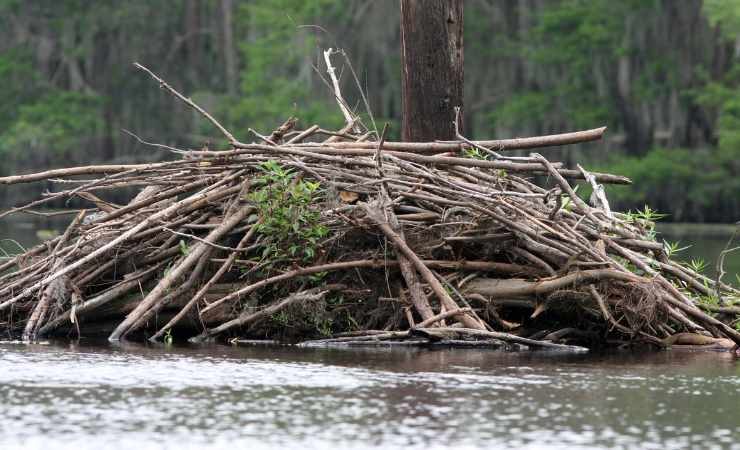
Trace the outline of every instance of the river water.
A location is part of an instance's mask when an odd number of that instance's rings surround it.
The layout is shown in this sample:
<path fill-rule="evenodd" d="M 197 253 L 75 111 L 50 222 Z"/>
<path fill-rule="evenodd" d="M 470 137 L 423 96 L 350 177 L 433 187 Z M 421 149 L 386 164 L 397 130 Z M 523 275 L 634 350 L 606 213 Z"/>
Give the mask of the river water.
<path fill-rule="evenodd" d="M 671 351 L 643 354 L 625 353 L 570 355 L 559 353 L 503 353 L 481 350 L 314 349 L 287 347 L 153 347 L 129 344 L 122 346 L 58 343 L 30 345 L 0 342 L 0 449 L 232 449 L 384 449 L 585 448 L 644 448 L 649 449 L 740 448 L 740 361 L 727 353 Z M 689 261 L 697 257 L 713 262 L 732 230 L 721 226 L 668 226 L 662 229 L 665 239 L 694 245 L 679 255 Z M 23 218 L 1 221 L 0 235 L 0 247 L 11 253 L 17 252 L 16 242 L 27 247 L 61 229 L 69 219 Z M 726 260 L 727 282 L 740 270 L 740 255 L 734 254 Z"/>
<path fill-rule="evenodd" d="M 624 353 L 574 355 L 543 352 L 504 353 L 481 350 L 315 349 L 288 347 L 150 347 L 130 344 L 120 347 L 68 344 L 29 345 L 0 343 L 0 449 L 147 449 L 151 448 L 200 449 L 367 449 L 606 448 L 682 449 L 691 448 L 740 448 L 740 361 L 725 353 L 673 351 L 640 354 Z"/>

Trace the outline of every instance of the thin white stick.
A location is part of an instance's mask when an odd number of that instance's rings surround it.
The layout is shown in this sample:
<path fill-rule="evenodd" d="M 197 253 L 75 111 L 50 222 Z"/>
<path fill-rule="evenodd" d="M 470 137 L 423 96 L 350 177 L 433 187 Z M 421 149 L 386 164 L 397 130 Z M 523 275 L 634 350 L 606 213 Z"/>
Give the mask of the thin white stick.
<path fill-rule="evenodd" d="M 595 177 L 584 169 L 578 164 L 577 167 L 583 175 L 585 179 L 589 182 L 593 189 L 592 200 L 593 205 L 601 208 L 608 218 L 613 219 L 614 217 L 609 204 L 603 185 L 597 183 Z"/>
<path fill-rule="evenodd" d="M 357 120 L 356 119 L 346 105 L 346 103 L 342 96 L 338 79 L 335 73 L 335 69 L 332 64 L 330 58 L 334 48 L 330 48 L 324 51 L 324 57 L 327 68 L 327 71 L 331 79 L 334 91 L 335 98 L 346 120 L 347 124 L 351 125 L 354 132 L 358 134 L 361 133 L 360 127 L 356 124 Z"/>

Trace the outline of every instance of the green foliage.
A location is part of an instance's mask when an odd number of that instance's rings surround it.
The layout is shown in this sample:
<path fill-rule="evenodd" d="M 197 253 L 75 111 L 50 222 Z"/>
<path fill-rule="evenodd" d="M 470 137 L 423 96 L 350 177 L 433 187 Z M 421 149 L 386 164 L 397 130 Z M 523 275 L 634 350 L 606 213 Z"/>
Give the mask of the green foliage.
<path fill-rule="evenodd" d="M 6 130 L 17 117 L 19 106 L 35 100 L 39 96 L 34 86 L 39 83 L 39 73 L 34 70 L 31 55 L 21 49 L 12 49 L 0 55 L 0 78 L 6 86 L 0 91 L 0 130 Z"/>
<path fill-rule="evenodd" d="M 599 170 L 622 174 L 632 179 L 634 183 L 629 186 L 607 186 L 608 195 L 614 209 L 626 210 L 648 204 L 659 210 L 672 211 L 671 218 L 678 221 L 696 220 L 700 221 L 713 211 L 709 208 L 714 208 L 714 212 L 728 211 L 740 211 L 740 184 L 738 164 L 723 157 L 714 159 L 706 150 L 672 149 L 656 149 L 641 157 L 620 156 L 600 167 Z M 737 154 L 738 150 L 727 148 L 728 153 Z"/>
<path fill-rule="evenodd" d="M 627 175 L 636 183 L 627 187 L 609 187 L 609 197 L 615 210 L 626 210 L 648 204 L 671 213 L 671 221 L 721 221 L 737 217 L 740 212 L 740 129 L 740 66 L 732 58 L 730 69 L 718 74 L 711 58 L 700 59 L 687 74 L 682 50 L 647 42 L 634 32 L 655 17 L 666 13 L 665 4 L 655 0 L 632 0 L 615 2 L 607 0 L 563 0 L 544 3 L 542 9 L 528 17 L 535 23 L 530 32 L 521 36 L 504 36 L 506 49 L 497 55 L 505 64 L 506 58 L 516 59 L 516 55 L 526 55 L 527 63 L 522 66 L 524 82 L 518 89 L 500 92 L 494 103 L 495 109 L 489 116 L 489 124 L 514 131 L 537 132 L 543 125 L 560 130 L 566 122 L 568 127 L 590 127 L 605 123 L 615 133 L 629 133 L 626 121 L 633 121 L 632 127 L 644 127 L 646 135 L 655 131 L 643 123 L 646 111 L 678 93 L 678 108 L 701 107 L 700 116 L 709 118 L 715 134 L 707 138 L 717 147 L 699 144 L 694 148 L 629 148 L 612 151 L 610 160 L 597 163 L 603 171 Z M 708 0 L 703 7 L 712 26 L 718 24 L 728 39 L 734 41 L 740 31 L 740 0 Z M 471 16 L 471 22 L 483 20 Z M 687 85 L 687 76 L 695 80 Z"/>
<path fill-rule="evenodd" d="M 524 121 L 541 121 L 554 107 L 555 99 L 553 95 L 547 92 L 542 92 L 529 91 L 513 95 L 491 113 L 489 117 L 493 123 L 506 126 L 513 126 Z"/>
<path fill-rule="evenodd" d="M 163 339 L 164 344 L 167 346 L 168 346 L 172 345 L 173 341 L 172 331 L 169 329 L 165 332 Z"/>
<path fill-rule="evenodd" d="M 285 327 L 291 324 L 291 319 L 288 313 L 284 310 L 283 310 L 276 313 L 271 316 L 272 320 L 282 327 Z"/>
<path fill-rule="evenodd" d="M 238 13 L 240 23 L 247 25 L 249 39 L 240 45 L 241 55 L 247 63 L 241 74 L 241 98 L 226 110 L 230 122 L 242 128 L 246 126 L 266 132 L 272 130 L 289 116 L 296 116 L 305 124 L 321 123 L 323 127 L 339 127 L 343 120 L 327 90 L 318 92 L 313 88 L 319 75 L 313 69 L 313 54 L 318 58 L 317 29 L 309 27 L 320 17 L 328 18 L 342 8 L 336 2 L 329 0 L 320 0 L 308 2 L 297 0 L 256 0 L 241 4 Z"/>
<path fill-rule="evenodd" d="M 532 34 L 527 36 L 522 43 L 522 52 L 541 67 L 557 68 L 558 75 L 551 79 L 554 83 L 513 95 L 503 106 L 501 115 L 512 121 L 521 120 L 538 121 L 546 111 L 556 109 L 577 127 L 589 127 L 596 123 L 614 124 L 617 112 L 614 104 L 602 100 L 604 93 L 593 70 L 613 70 L 617 58 L 634 50 L 626 46 L 623 37 L 627 30 L 628 17 L 654 12 L 657 2 L 653 1 L 630 0 L 616 2 L 608 0 L 564 0 L 557 2 L 550 2 L 540 13 Z M 645 71 L 645 76 L 654 73 Z"/>
<path fill-rule="evenodd" d="M 567 194 L 562 194 L 560 198 L 561 204 L 561 208 L 566 211 L 570 212 L 573 208 L 573 202 L 571 197 Z M 579 187 L 580 186 L 576 185 L 573 190 L 574 190 L 574 193 L 578 194 Z"/>
<path fill-rule="evenodd" d="M 651 240 L 655 240 L 656 235 L 655 222 L 666 217 L 668 215 L 659 213 L 645 204 L 642 210 L 637 210 L 634 212 L 630 210 L 626 213 L 623 213 L 623 218 L 629 223 L 635 224 L 646 230 L 646 237 Z"/>
<path fill-rule="evenodd" d="M 703 5 L 703 9 L 708 19 L 712 25 L 718 25 L 724 34 L 729 38 L 734 38 L 740 31 L 740 1 L 736 0 L 704 0 Z"/>
<path fill-rule="evenodd" d="M 100 107 L 100 99 L 94 96 L 68 91 L 59 91 L 50 93 L 29 104 L 20 106 L 16 119 L 0 136 L 0 150 L 22 153 L 42 149 L 49 149 L 53 151 L 62 153 L 70 150 L 87 136 L 93 135 L 101 126 L 100 116 L 98 112 Z"/>
<path fill-rule="evenodd" d="M 187 256 L 188 255 L 190 251 L 190 247 L 186 244 L 184 240 L 181 239 L 179 242 L 179 247 L 180 251 L 183 256 Z"/>
<path fill-rule="evenodd" d="M 696 258 L 695 260 L 693 257 L 687 265 L 689 268 L 695 272 L 700 273 L 704 271 L 708 266 L 708 264 L 701 258 Z"/>
<path fill-rule="evenodd" d="M 320 211 L 316 204 L 319 200 L 319 183 L 296 178 L 296 174 L 273 161 L 268 161 L 259 166 L 263 174 L 257 181 L 260 188 L 249 195 L 249 200 L 254 203 L 262 219 L 258 226 L 258 232 L 267 238 L 269 242 L 264 248 L 263 258 L 274 260 L 283 259 L 298 259 L 308 261 L 314 260 L 321 239 L 327 236 L 329 230 L 320 223 Z"/>
<path fill-rule="evenodd" d="M 719 306 L 719 299 L 714 295 L 707 295 L 703 296 L 700 296 L 698 299 L 699 304 L 702 306 L 706 306 L 715 307 Z"/>
<path fill-rule="evenodd" d="M 678 253 L 691 247 L 690 245 L 688 246 L 681 247 L 679 242 L 672 242 L 664 241 L 664 250 L 666 254 L 669 258 L 674 256 Z"/>
<path fill-rule="evenodd" d="M 468 158 L 480 160 L 485 160 L 487 159 L 487 155 L 483 153 L 480 149 L 473 147 L 467 147 L 463 149 L 463 156 Z"/>
<path fill-rule="evenodd" d="M 652 209 L 648 205 L 644 205 L 643 210 L 636 210 L 635 212 L 629 211 L 625 214 L 629 222 L 636 223 L 640 223 L 647 224 L 650 228 L 654 228 L 654 222 L 661 219 L 667 217 L 667 214 L 658 213 L 658 212 Z"/>
<path fill-rule="evenodd" d="M 324 280 L 328 274 L 328 272 L 317 272 L 319 273 L 312 274 L 307 276 L 308 280 L 314 285 L 320 285 Z"/>
<path fill-rule="evenodd" d="M 325 337 L 330 337 L 333 333 L 332 328 L 333 322 L 333 318 L 325 316 L 324 317 L 318 316 L 314 316 L 315 320 L 314 322 L 316 329 L 321 335 Z"/>

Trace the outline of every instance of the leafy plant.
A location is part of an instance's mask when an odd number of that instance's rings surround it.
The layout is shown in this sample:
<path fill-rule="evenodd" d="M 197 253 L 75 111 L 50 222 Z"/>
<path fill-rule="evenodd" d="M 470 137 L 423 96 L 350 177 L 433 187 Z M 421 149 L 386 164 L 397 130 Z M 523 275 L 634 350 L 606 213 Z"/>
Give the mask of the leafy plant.
<path fill-rule="evenodd" d="M 325 278 L 328 273 L 329 272 L 319 272 L 314 274 L 308 275 L 308 279 L 314 284 L 318 284 L 322 282 Z"/>
<path fill-rule="evenodd" d="M 185 240 L 180 240 L 179 243 L 179 247 L 180 251 L 183 256 L 187 256 L 190 251 L 190 247 L 183 241 Z"/>
<path fill-rule="evenodd" d="M 288 325 L 291 321 L 291 319 L 289 315 L 286 311 L 281 311 L 271 316 L 271 319 L 277 323 L 282 326 L 288 326 Z"/>
<path fill-rule="evenodd" d="M 485 155 L 482 151 L 477 148 L 473 147 L 467 147 L 463 149 L 463 155 L 468 158 L 481 160 L 485 160 L 487 159 L 487 155 Z"/>
<path fill-rule="evenodd" d="M 667 214 L 662 214 L 652 209 L 648 205 L 644 205 L 643 210 L 637 210 L 633 213 L 631 210 L 626 213 L 627 220 L 634 223 L 652 223 L 663 218 L 667 217 Z"/>
<path fill-rule="evenodd" d="M 664 250 L 667 256 L 670 257 L 678 253 L 691 247 L 691 245 L 680 247 L 680 241 L 672 242 L 664 241 Z"/>
<path fill-rule="evenodd" d="M 268 239 L 262 254 L 263 259 L 298 259 L 309 261 L 314 259 L 319 245 L 319 240 L 327 236 L 329 230 L 320 223 L 321 215 L 315 205 L 320 198 L 319 191 L 320 183 L 296 178 L 295 172 L 282 167 L 274 161 L 268 161 L 259 166 L 263 174 L 256 182 L 263 187 L 249 195 L 249 200 L 254 202 L 263 220 L 257 225 L 257 231 Z"/>
<path fill-rule="evenodd" d="M 561 195 L 561 201 L 562 209 L 569 212 L 572 211 L 573 207 L 573 202 L 570 196 L 565 194 Z M 577 184 L 573 189 L 576 194 L 578 191 L 579 186 Z"/>
<path fill-rule="evenodd" d="M 692 270 L 698 273 L 700 273 L 708 267 L 708 264 L 701 258 L 693 259 L 693 257 L 689 263 L 688 262 L 688 267 Z"/>
<path fill-rule="evenodd" d="M 165 344 L 166 345 L 170 346 L 173 342 L 173 337 L 170 329 L 168 329 L 165 333 L 163 340 Z"/>
<path fill-rule="evenodd" d="M 324 317 L 314 316 L 314 323 L 318 332 L 323 336 L 330 337 L 333 333 L 332 328 L 333 320 L 329 317 Z"/>

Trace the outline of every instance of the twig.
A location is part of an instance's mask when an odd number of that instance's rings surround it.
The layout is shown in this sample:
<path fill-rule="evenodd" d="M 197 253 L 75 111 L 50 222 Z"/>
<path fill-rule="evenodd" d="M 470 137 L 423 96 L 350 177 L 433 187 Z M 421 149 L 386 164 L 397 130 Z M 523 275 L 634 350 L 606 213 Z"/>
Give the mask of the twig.
<path fill-rule="evenodd" d="M 229 142 L 233 144 L 236 140 L 232 134 L 228 131 L 215 119 L 208 113 L 190 99 L 182 95 L 162 79 L 156 75 L 150 70 L 137 62 L 133 65 L 139 69 L 144 71 L 159 83 L 161 88 L 165 89 L 173 95 L 201 114 L 208 120 L 226 137 Z"/>
<path fill-rule="evenodd" d="M 720 305 L 725 306 L 725 301 L 722 296 L 721 291 L 721 279 L 724 274 L 724 261 L 726 255 L 734 251 L 740 250 L 740 246 L 729 248 L 740 230 L 740 222 L 738 222 L 731 236 L 723 249 L 720 253 L 716 265 L 716 269 L 717 275 L 715 283 L 715 291 Z"/>
<path fill-rule="evenodd" d="M 331 62 L 331 56 L 333 52 L 332 47 L 323 52 L 324 58 L 327 68 L 327 72 L 331 79 L 334 91 L 334 95 L 341 111 L 345 118 L 346 123 L 351 126 L 353 131 L 357 134 L 361 133 L 360 127 L 356 125 L 356 117 L 350 112 L 342 95 L 338 79 L 335 73 L 335 70 Z"/>

